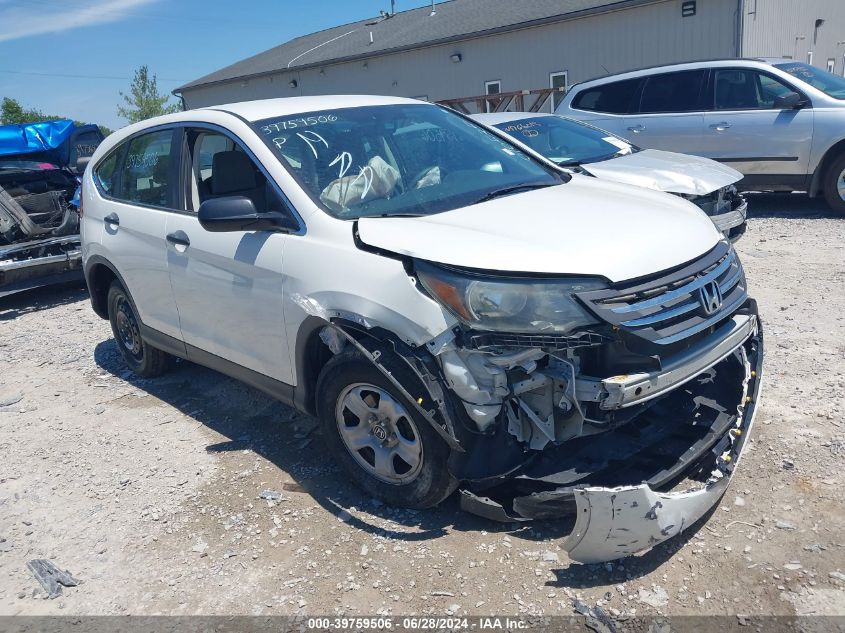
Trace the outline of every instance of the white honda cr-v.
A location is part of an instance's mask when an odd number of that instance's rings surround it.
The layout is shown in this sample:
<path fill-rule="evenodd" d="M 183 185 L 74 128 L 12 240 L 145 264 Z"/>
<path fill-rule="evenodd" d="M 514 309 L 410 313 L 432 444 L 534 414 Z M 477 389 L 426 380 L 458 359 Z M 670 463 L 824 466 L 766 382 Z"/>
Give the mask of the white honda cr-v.
<path fill-rule="evenodd" d="M 117 345 L 132 371 L 150 378 L 165 370 L 171 357 L 182 357 L 232 375 L 320 419 L 327 449 L 365 491 L 392 504 L 420 508 L 435 505 L 459 487 L 462 507 L 495 519 L 510 520 L 578 513 L 575 528 L 564 545 L 574 560 L 595 561 L 622 557 L 671 537 L 706 513 L 723 494 L 752 424 L 760 382 L 763 337 L 738 255 L 699 208 L 677 197 L 578 175 L 568 176 L 477 123 L 439 106 L 398 98 L 341 96 L 267 100 L 219 106 L 160 117 L 124 128 L 102 142 L 84 175 L 81 213 L 84 268 L 94 310 L 111 323 Z"/>

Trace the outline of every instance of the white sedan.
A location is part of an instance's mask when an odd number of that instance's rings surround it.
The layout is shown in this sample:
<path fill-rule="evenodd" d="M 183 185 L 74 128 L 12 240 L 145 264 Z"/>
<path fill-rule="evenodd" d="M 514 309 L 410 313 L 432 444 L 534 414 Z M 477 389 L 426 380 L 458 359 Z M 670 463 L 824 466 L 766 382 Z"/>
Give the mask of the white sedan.
<path fill-rule="evenodd" d="M 606 131 L 578 121 L 557 115 L 525 112 L 505 112 L 472 115 L 473 119 L 502 131 L 564 169 L 590 174 L 601 179 L 639 186 L 679 195 L 695 203 L 709 216 L 720 231 L 735 242 L 745 231 L 747 203 L 734 186 L 743 176 L 740 172 L 710 159 L 684 154 L 649 149 L 643 150 L 629 142 Z"/>

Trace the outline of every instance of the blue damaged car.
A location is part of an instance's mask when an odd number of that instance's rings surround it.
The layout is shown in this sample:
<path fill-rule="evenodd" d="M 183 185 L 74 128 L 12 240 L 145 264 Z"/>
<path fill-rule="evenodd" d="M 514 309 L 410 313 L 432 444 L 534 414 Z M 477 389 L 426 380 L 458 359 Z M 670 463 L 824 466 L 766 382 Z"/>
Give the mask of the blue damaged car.
<path fill-rule="evenodd" d="M 82 278 L 79 227 L 79 214 L 74 202 L 78 181 L 85 164 L 104 137 L 97 125 L 76 125 L 70 119 L 29 124 L 0 126 L 0 298 L 23 290 Z"/>

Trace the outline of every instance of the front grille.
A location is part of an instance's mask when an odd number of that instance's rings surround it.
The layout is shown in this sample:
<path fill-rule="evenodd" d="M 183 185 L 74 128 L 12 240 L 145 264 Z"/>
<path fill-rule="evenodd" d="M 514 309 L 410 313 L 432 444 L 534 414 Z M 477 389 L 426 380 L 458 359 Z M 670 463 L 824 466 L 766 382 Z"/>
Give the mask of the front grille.
<path fill-rule="evenodd" d="M 648 280 L 616 285 L 609 289 L 579 293 L 578 297 L 600 318 L 608 323 L 653 343 L 667 345 L 679 342 L 717 324 L 735 312 L 747 300 L 747 290 L 744 272 L 736 254 L 729 244 L 721 241 L 718 246 L 701 258 L 672 272 Z"/>
<path fill-rule="evenodd" d="M 558 350 L 569 349 L 602 345 L 612 339 L 598 333 L 588 332 L 569 336 L 561 335 L 518 334 L 486 332 L 484 333 L 470 333 L 467 342 L 470 349 L 482 349 L 490 347 L 504 347 L 554 349 Z"/>

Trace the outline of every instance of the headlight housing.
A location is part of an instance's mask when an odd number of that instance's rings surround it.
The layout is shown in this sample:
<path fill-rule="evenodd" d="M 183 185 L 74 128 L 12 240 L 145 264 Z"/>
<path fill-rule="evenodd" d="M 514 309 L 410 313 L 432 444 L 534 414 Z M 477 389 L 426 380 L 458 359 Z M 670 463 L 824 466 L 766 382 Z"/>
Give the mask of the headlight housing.
<path fill-rule="evenodd" d="M 428 292 L 433 297 L 464 323 L 473 329 L 502 332 L 545 334 L 563 334 L 584 326 L 598 323 L 597 319 L 583 308 L 573 293 L 604 288 L 606 284 L 599 280 L 587 278 L 548 278 L 544 279 L 480 275 L 437 266 L 427 262 L 417 261 L 415 267 L 419 281 Z"/>

